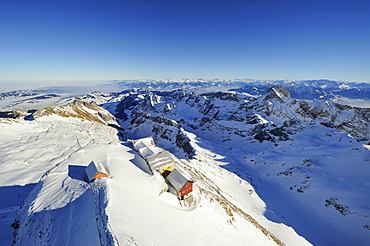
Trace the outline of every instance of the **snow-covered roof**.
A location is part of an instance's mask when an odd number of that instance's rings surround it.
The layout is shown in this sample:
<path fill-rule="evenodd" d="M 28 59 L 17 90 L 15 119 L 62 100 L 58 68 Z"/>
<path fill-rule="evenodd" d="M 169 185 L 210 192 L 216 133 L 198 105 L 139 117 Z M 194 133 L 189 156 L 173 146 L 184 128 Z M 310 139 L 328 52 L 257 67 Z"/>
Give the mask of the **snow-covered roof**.
<path fill-rule="evenodd" d="M 159 148 L 155 146 L 155 143 L 152 137 L 141 138 L 143 139 L 134 140 L 133 139 L 132 144 L 137 151 L 145 158 L 157 154 L 161 152 Z"/>
<path fill-rule="evenodd" d="M 102 173 L 107 174 L 108 176 L 108 171 L 106 170 L 102 164 L 98 163 L 96 164 L 98 165 L 96 165 L 99 172 Z"/>
<path fill-rule="evenodd" d="M 151 146 L 155 146 L 155 143 L 152 137 L 151 136 L 149 137 L 143 138 L 141 139 L 133 140 L 132 143 L 136 150 L 140 150 L 138 149 Z"/>
<path fill-rule="evenodd" d="M 168 152 L 162 152 L 151 156 L 150 156 L 146 159 L 152 171 L 175 164 L 171 156 Z"/>
<path fill-rule="evenodd" d="M 153 155 L 155 155 L 161 152 L 160 149 L 155 146 L 147 146 L 149 147 L 145 147 L 138 149 L 139 153 L 145 158 L 149 157 Z"/>
<path fill-rule="evenodd" d="M 179 172 L 175 169 L 167 176 L 168 183 L 169 182 L 176 190 L 180 191 L 189 180 L 186 178 Z"/>
<path fill-rule="evenodd" d="M 106 170 L 102 165 L 98 164 L 93 161 L 91 161 L 91 163 L 86 167 L 85 171 L 87 175 L 89 181 L 91 181 L 95 176 L 98 172 L 109 175 L 108 174 Z"/>

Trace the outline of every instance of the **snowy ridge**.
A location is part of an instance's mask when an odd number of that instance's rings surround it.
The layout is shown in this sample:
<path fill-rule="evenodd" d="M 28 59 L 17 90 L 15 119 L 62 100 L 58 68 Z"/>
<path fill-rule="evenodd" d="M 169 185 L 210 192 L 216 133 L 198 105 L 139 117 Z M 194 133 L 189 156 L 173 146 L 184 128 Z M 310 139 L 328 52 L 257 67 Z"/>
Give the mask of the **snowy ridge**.
<path fill-rule="evenodd" d="M 51 115 L 57 115 L 63 117 L 71 117 L 85 119 L 90 121 L 94 121 L 99 123 L 117 125 L 117 123 L 115 119 L 109 112 L 102 108 L 96 105 L 80 101 L 73 102 L 75 103 L 70 103 L 66 106 L 54 106 L 54 105 L 38 110 L 32 114 L 33 118 L 37 118 L 46 116 Z"/>
<path fill-rule="evenodd" d="M 96 229 L 95 213 L 95 194 L 84 182 L 67 177 L 69 160 L 78 164 L 82 160 L 76 160 L 78 148 L 76 138 L 80 140 L 82 147 L 96 142 L 88 139 L 98 137 L 99 130 L 95 131 L 90 130 L 101 128 L 101 132 L 116 134 L 116 131 L 107 126 L 95 123 L 78 121 L 71 119 L 66 119 L 54 116 L 47 116 L 34 121 L 19 121 L 5 120 L 1 122 L 2 135 L 7 137 L 7 146 L 2 145 L 3 149 L 7 154 L 1 169 L 3 176 L 10 178 L 2 181 L 10 188 L 13 183 L 22 185 L 29 184 L 35 186 L 21 207 L 16 220 L 13 224 L 13 228 L 17 229 L 15 245 L 47 245 L 54 244 L 60 240 L 58 235 L 67 236 L 64 240 L 71 244 L 83 243 L 78 235 L 87 232 L 91 234 L 88 240 L 94 240 Z M 18 146 L 17 136 L 21 135 L 21 145 Z"/>
<path fill-rule="evenodd" d="M 1 179 L 1 187 L 22 184 L 33 184 L 32 190 L 22 196 L 27 195 L 18 212 L 12 226 L 15 231 L 14 245 L 151 245 L 219 245 L 252 243 L 256 245 L 290 245 L 294 244 L 307 245 L 306 241 L 286 225 L 269 222 L 260 212 L 264 210 L 264 204 L 254 192 L 251 186 L 220 167 L 201 153 L 205 151 L 198 147 L 191 136 L 188 140 L 197 151 L 197 156 L 190 160 L 173 158 L 178 168 L 195 178 L 198 186 L 196 204 L 188 208 L 182 206 L 174 195 L 162 191 L 166 184 L 161 176 L 149 172 L 144 160 L 128 143 L 121 143 L 117 129 L 87 117 L 61 117 L 58 112 L 27 120 L 1 119 L 0 130 L 4 137 L 1 143 L 3 161 L 0 171 L 7 174 L 8 179 Z M 85 168 L 92 160 L 102 163 L 111 176 L 91 183 L 86 182 Z M 237 190 L 249 189 L 242 197 L 228 195 L 228 191 L 233 192 Z M 222 191 L 218 185 L 219 181 L 228 184 Z M 165 231 L 169 234 L 165 237 L 157 237 Z M 21 145 L 19 145 L 19 134 L 21 134 Z M 15 199 L 16 193 L 8 198 Z M 281 234 L 283 241 L 275 234 Z M 189 135 L 185 131 L 181 130 L 182 134 Z M 9 227 L 3 233 L 10 232 Z"/>
<path fill-rule="evenodd" d="M 230 90 L 247 93 L 258 96 L 266 94 L 272 86 L 283 86 L 289 90 L 293 98 L 310 100 L 317 99 L 339 99 L 344 98 L 370 100 L 370 84 L 366 83 L 359 83 L 343 81 L 334 81 L 325 79 L 315 80 L 303 80 L 299 81 L 295 80 L 267 80 L 245 79 L 233 79 L 228 80 L 224 79 L 176 79 L 168 80 L 158 79 L 156 80 L 134 80 L 112 81 L 112 83 L 122 90 L 137 88 L 152 90 L 167 91 L 178 89 L 181 89 L 189 91 L 195 91 L 199 93 Z"/>
<path fill-rule="evenodd" d="M 326 101 L 318 100 L 312 101 L 291 99 L 283 94 L 288 92 L 285 88 L 283 93 L 278 93 L 280 86 L 276 89 L 271 90 L 265 95 L 258 98 L 245 94 L 237 94 L 230 92 L 209 93 L 197 95 L 183 91 L 163 92 L 128 91 L 125 97 L 130 98 L 129 102 L 123 98 L 116 109 L 109 109 L 124 121 L 123 125 L 129 127 L 129 117 L 134 120 L 131 124 L 135 126 L 135 120 L 149 115 L 153 117 L 164 117 L 175 120 L 179 123 L 186 125 L 200 134 L 208 129 L 215 132 L 219 132 L 216 137 L 221 141 L 232 141 L 239 137 L 243 139 L 247 137 L 261 141 L 268 140 L 273 142 L 289 139 L 288 135 L 306 127 L 311 124 L 321 123 L 329 127 L 334 127 L 350 134 L 355 137 L 369 139 L 370 135 L 369 129 L 370 109 L 352 107 Z M 140 119 L 138 126 L 142 123 Z"/>
<path fill-rule="evenodd" d="M 255 95 L 263 95 L 273 86 L 283 86 L 288 89 L 291 94 L 293 98 L 300 99 L 305 99 L 309 100 L 318 99 L 324 99 L 326 100 L 341 97 L 357 99 L 370 99 L 370 84 L 366 83 L 359 83 L 340 81 L 335 81 L 322 79 L 320 80 L 305 80 L 301 81 L 283 80 L 257 80 L 249 82 L 240 88 L 236 89 L 231 89 L 240 92 L 246 92 Z"/>
<path fill-rule="evenodd" d="M 293 98 L 310 100 L 317 99 L 330 100 L 332 99 L 338 102 L 361 107 L 370 107 L 370 85 L 367 83 L 358 83 L 342 81 L 320 80 L 305 80 L 301 81 L 289 80 L 267 80 L 245 79 L 176 79 L 167 80 L 158 79 L 154 80 L 132 80 L 112 81 L 98 85 L 82 87 L 75 86 L 53 87 L 36 90 L 25 90 L 6 92 L 0 93 L 0 108 L 4 111 L 11 111 L 16 107 L 22 108 L 26 110 L 31 110 L 43 108 L 52 104 L 59 105 L 64 105 L 75 100 L 70 98 L 93 90 L 108 91 L 129 90 L 139 88 L 149 90 L 169 91 L 179 89 L 201 93 L 231 90 L 247 93 L 251 95 L 258 96 L 265 95 L 272 86 L 283 86 L 289 90 Z M 94 102 L 100 105 L 109 101 L 116 102 L 123 98 L 117 92 L 105 93 L 96 92 L 81 96 L 77 96 L 78 99 L 89 103 Z"/>
<path fill-rule="evenodd" d="M 129 90 L 118 93 L 93 93 L 65 100 L 66 106 L 52 106 L 34 113 L 32 118 L 21 116 L 17 119 L 0 119 L 1 173 L 0 189 L 9 193 L 9 200 L 0 209 L 1 214 L 8 218 L 1 221 L 1 235 L 8 246 L 13 240 L 11 233 L 15 232 L 14 245 L 48 245 L 52 244 L 95 245 L 307 245 L 311 244 L 320 245 L 366 245 L 370 240 L 370 212 L 366 203 L 370 198 L 369 119 L 369 109 L 352 107 L 325 100 L 297 100 L 284 86 L 274 86 L 261 96 L 235 92 L 208 92 L 200 95 L 182 90 L 168 91 Z M 196 203 L 189 207 L 185 206 L 172 194 L 164 191 L 167 184 L 159 173 L 152 174 L 142 156 L 125 139 L 135 139 L 152 136 L 159 148 L 170 152 L 177 170 L 195 182 L 194 194 Z M 99 162 L 108 170 L 109 177 L 87 183 L 85 169 L 91 161 Z M 12 228 L 6 225 L 11 218 L 15 218 Z M 125 130 L 125 136 L 117 123 Z M 102 107 L 89 104 L 96 102 Z"/>
<path fill-rule="evenodd" d="M 257 97 L 242 93 L 230 92 L 207 93 L 198 95 L 181 90 L 169 92 L 147 91 L 124 91 L 125 95 L 120 103 L 116 103 L 116 109 L 109 103 L 111 112 L 122 117 L 120 121 L 122 126 L 127 129 L 127 134 L 140 134 L 156 136 L 160 139 L 166 139 L 166 134 L 170 135 L 169 139 L 175 139 L 173 126 L 178 125 L 177 129 L 183 128 L 189 139 L 189 132 L 193 133 L 204 148 L 211 150 L 225 160 L 223 167 L 250 182 L 265 199 L 268 209 L 265 213 L 270 219 L 290 225 L 299 233 L 315 244 L 347 244 L 356 240 L 364 243 L 370 241 L 368 231 L 370 214 L 363 202 L 368 200 L 369 188 L 368 184 L 369 162 L 368 154 L 369 138 L 369 109 L 352 107 L 322 100 L 295 100 L 286 88 L 277 86 L 268 91 L 265 95 Z M 162 144 L 162 148 L 169 150 L 181 158 L 185 157 L 183 151 L 173 149 L 174 144 Z M 320 236 L 324 224 L 327 234 L 337 236 Z M 283 198 L 290 205 L 283 205 L 279 197 Z M 345 229 L 348 224 L 352 226 L 350 232 Z M 154 124 L 153 118 L 163 119 Z M 195 150 L 196 146 L 191 143 L 191 148 Z M 330 176 L 330 182 L 325 178 Z M 355 190 L 349 187 L 357 187 Z"/>

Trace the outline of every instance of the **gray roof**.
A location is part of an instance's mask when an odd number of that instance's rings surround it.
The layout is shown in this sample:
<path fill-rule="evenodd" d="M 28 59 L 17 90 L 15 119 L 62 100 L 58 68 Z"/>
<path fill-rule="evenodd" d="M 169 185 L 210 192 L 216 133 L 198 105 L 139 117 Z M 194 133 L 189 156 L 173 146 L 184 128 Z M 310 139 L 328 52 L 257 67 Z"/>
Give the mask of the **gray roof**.
<path fill-rule="evenodd" d="M 174 162 L 171 156 L 168 152 L 163 152 L 147 157 L 146 160 L 148 163 L 152 171 L 166 167 L 170 165 L 174 164 Z"/>
<path fill-rule="evenodd" d="M 174 169 L 166 178 L 169 183 L 178 191 L 180 191 L 189 180 L 183 176 L 180 172 L 177 171 L 177 169 Z"/>

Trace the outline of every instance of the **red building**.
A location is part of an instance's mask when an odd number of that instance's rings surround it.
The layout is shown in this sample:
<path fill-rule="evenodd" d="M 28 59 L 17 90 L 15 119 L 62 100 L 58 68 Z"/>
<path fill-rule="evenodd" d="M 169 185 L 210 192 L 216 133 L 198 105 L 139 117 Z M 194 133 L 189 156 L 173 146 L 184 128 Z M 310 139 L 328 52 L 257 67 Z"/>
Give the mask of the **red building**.
<path fill-rule="evenodd" d="M 193 190 L 193 182 L 184 177 L 181 173 L 174 169 L 166 178 L 166 179 L 169 184 L 170 191 L 173 190 L 180 200 L 193 200 L 192 194 Z"/>

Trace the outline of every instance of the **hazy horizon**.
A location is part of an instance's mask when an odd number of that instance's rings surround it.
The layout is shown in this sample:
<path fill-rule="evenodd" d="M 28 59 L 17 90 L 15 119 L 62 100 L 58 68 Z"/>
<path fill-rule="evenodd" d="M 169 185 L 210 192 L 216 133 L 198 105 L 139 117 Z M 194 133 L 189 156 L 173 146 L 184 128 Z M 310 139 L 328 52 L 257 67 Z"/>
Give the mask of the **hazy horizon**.
<path fill-rule="evenodd" d="M 114 88 L 113 81 L 123 81 L 130 80 L 134 81 L 149 80 L 178 80 L 187 79 L 189 78 L 171 78 L 161 79 L 154 78 L 150 79 L 128 79 L 106 80 L 35 80 L 1 81 L 0 79 L 0 92 L 6 92 L 18 90 L 35 90 L 56 87 L 81 87 L 81 90 L 85 91 L 88 88 L 100 90 L 106 92 Z M 288 81 L 303 81 L 301 80 L 279 79 L 265 79 L 243 78 L 226 79 L 220 78 L 199 78 L 197 79 L 214 80 L 219 80 L 217 79 L 226 80 L 236 80 L 243 79 L 247 80 L 249 79 L 254 80 L 279 81 L 277 80 Z M 370 84 L 370 82 L 360 81 L 350 81 L 338 80 L 326 79 L 328 80 L 351 83 L 365 83 Z M 320 80 L 324 78 L 319 78 L 317 79 L 302 79 L 305 80 Z M 189 79 L 191 80 L 197 80 L 195 79 Z"/>

